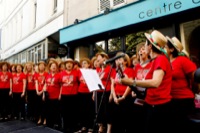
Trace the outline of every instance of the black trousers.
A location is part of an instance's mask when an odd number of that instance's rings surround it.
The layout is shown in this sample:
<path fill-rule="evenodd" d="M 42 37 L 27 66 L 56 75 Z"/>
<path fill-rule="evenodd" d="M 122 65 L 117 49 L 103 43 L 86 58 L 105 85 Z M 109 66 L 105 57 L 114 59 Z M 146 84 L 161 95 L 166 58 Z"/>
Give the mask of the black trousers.
<path fill-rule="evenodd" d="M 132 133 L 137 131 L 135 130 L 137 125 L 134 123 L 138 123 L 137 122 L 135 119 L 134 115 L 136 116 L 134 108 L 133 99 L 131 96 L 127 96 L 126 99 L 125 99 L 118 104 L 114 103 L 114 100 L 112 103 L 112 112 L 113 112 L 111 116 L 112 116 L 112 133 Z"/>
<path fill-rule="evenodd" d="M 111 112 L 109 104 L 109 100 L 110 92 L 104 92 L 106 93 L 100 92 L 95 93 L 97 94 L 97 101 L 95 101 L 96 106 L 95 104 L 96 108 L 97 107 L 96 111 L 97 109 L 96 115 L 97 115 L 96 119 L 96 123 L 100 123 L 106 126 L 106 124 L 111 122 L 110 114 Z"/>
<path fill-rule="evenodd" d="M 191 129 L 190 124 L 191 124 L 189 119 L 189 115 L 194 114 L 195 110 L 195 108 L 194 99 L 192 98 L 186 98 L 182 99 L 172 99 L 172 118 L 173 116 L 172 124 L 174 131 L 179 132 L 191 132 Z"/>
<path fill-rule="evenodd" d="M 35 90 L 27 90 L 27 116 L 30 118 L 35 119 L 36 117 L 36 113 L 37 109 L 36 111 L 36 103 L 37 105 L 36 101 L 37 101 L 36 97 L 37 99 L 36 95 L 37 95 Z"/>
<path fill-rule="evenodd" d="M 14 117 L 19 117 L 20 112 L 21 113 L 21 117 L 24 117 L 25 119 L 25 96 L 21 97 L 21 94 L 23 93 L 13 93 L 13 113 Z"/>
<path fill-rule="evenodd" d="M 168 103 L 165 103 L 157 105 L 150 105 L 145 103 L 144 105 L 145 113 L 145 123 L 144 125 L 145 133 L 158 133 L 162 132 L 163 133 L 167 133 L 172 132 L 172 130 L 170 122 L 172 122 L 172 112 L 171 114 L 172 109 L 171 102 L 166 102 Z"/>
<path fill-rule="evenodd" d="M 10 89 L 8 88 L 6 89 L 0 89 L 0 114 L 2 118 L 9 117 L 7 116 L 11 113 L 10 108 L 11 106 L 11 102 L 9 94 Z"/>
<path fill-rule="evenodd" d="M 77 130 L 78 130 L 78 105 L 79 107 L 78 102 L 78 95 L 62 95 L 61 98 L 61 110 L 63 119 L 64 127 L 64 132 L 67 133 L 72 133 Z"/>
<path fill-rule="evenodd" d="M 36 117 L 38 118 L 42 117 L 40 118 L 45 119 L 47 118 L 47 114 L 48 110 L 47 109 L 47 105 L 46 101 L 43 101 L 42 98 L 42 93 L 39 97 L 37 94 L 36 98 L 36 102 L 35 100 L 36 106 L 35 104 L 36 112 Z"/>
<path fill-rule="evenodd" d="M 80 122 L 80 126 L 82 127 L 91 128 L 92 130 L 94 121 L 95 113 L 95 108 L 94 101 L 92 99 L 92 93 L 78 93 L 79 104 L 77 105 L 79 105 L 78 108 L 79 106 L 78 112 L 79 110 L 78 114 L 79 118 L 78 119 Z"/>
<path fill-rule="evenodd" d="M 47 111 L 46 109 L 47 115 L 47 125 L 52 128 L 52 126 L 53 128 L 55 124 L 56 125 L 60 126 L 61 124 L 60 108 L 60 101 L 57 99 L 49 99 L 45 102 L 47 102 Z"/>

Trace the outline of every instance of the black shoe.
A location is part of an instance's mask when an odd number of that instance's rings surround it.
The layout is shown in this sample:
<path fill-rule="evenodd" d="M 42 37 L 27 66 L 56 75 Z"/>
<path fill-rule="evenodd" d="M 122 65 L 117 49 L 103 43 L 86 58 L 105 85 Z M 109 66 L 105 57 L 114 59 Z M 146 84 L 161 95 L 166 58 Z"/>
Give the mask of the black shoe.
<path fill-rule="evenodd" d="M 59 130 L 60 128 L 58 124 L 54 124 L 53 127 L 54 129 Z"/>
<path fill-rule="evenodd" d="M 7 121 L 8 119 L 8 117 L 5 117 L 4 120 Z"/>

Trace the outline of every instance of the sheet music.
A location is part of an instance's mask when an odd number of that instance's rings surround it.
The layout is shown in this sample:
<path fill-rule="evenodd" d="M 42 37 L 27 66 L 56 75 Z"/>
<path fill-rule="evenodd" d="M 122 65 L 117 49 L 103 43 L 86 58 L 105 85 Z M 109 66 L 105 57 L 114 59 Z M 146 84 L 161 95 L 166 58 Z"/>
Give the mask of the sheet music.
<path fill-rule="evenodd" d="M 100 86 L 101 84 L 101 88 L 104 89 L 105 89 L 104 85 L 103 85 L 101 80 L 100 79 L 98 74 L 96 70 L 90 69 L 80 69 L 81 72 L 86 83 L 88 87 L 90 92 L 98 90 L 100 90 L 99 84 Z"/>

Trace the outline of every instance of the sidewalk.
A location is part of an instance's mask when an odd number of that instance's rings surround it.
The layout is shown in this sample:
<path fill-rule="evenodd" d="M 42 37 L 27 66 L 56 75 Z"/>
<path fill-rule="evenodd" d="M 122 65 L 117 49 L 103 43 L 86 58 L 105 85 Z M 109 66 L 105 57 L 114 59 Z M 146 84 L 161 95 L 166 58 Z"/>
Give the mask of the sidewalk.
<path fill-rule="evenodd" d="M 0 133 L 63 133 L 54 129 L 48 128 L 50 127 L 36 126 L 36 124 L 28 120 L 21 121 L 19 120 L 13 120 L 15 121 L 11 120 L 13 121 L 1 122 L 0 125 Z"/>

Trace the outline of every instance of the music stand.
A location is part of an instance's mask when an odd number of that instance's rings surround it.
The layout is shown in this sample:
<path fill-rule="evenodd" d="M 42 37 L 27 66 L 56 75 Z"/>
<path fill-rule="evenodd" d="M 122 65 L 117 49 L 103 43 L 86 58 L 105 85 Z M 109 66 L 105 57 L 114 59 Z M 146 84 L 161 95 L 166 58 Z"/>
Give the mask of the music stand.
<path fill-rule="evenodd" d="M 101 79 L 99 77 L 99 75 L 98 75 L 96 70 L 92 69 L 80 69 L 80 70 L 87 85 L 90 92 L 96 91 L 102 89 L 100 90 L 105 90 L 104 85 L 102 83 Z"/>

